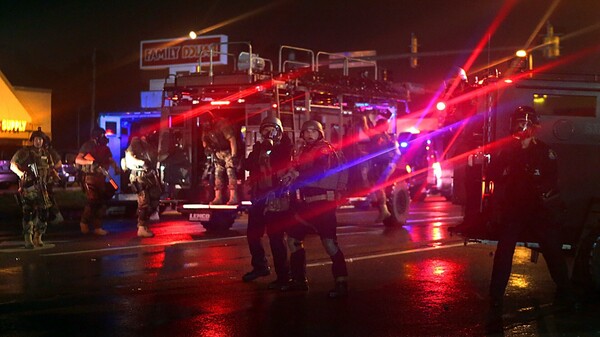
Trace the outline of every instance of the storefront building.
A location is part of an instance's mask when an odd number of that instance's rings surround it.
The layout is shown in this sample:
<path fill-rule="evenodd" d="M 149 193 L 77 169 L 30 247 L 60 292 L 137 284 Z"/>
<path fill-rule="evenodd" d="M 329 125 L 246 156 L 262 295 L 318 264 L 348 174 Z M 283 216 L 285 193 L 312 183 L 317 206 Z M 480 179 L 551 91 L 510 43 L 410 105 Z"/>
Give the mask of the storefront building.
<path fill-rule="evenodd" d="M 51 90 L 44 89 L 12 86 L 0 69 L 0 147 L 8 147 L 21 146 L 26 144 L 32 131 L 37 130 L 40 126 L 43 131 L 51 137 Z"/>

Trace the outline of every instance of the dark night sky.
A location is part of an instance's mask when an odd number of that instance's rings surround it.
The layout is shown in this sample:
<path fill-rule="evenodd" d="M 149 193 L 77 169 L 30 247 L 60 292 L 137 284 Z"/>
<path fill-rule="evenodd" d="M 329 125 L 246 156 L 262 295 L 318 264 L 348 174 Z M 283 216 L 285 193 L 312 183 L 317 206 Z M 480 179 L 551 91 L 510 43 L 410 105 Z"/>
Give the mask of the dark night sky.
<path fill-rule="evenodd" d="M 468 55 L 457 51 L 470 50 L 482 37 L 504 2 L 499 0 L 375 0 L 365 1 L 317 0 L 285 1 L 233 0 L 159 1 L 155 0 L 101 1 L 16 1 L 2 0 L 0 6 L 0 69 L 14 85 L 53 89 L 53 119 L 55 139 L 60 143 L 67 143 L 68 138 L 59 136 L 55 126 L 76 123 L 75 115 L 80 111 L 83 125 L 87 126 L 90 111 L 92 55 L 95 47 L 97 51 L 97 111 L 115 111 L 134 110 L 139 103 L 139 91 L 147 88 L 149 78 L 156 77 L 154 73 L 139 70 L 139 44 L 142 40 L 165 39 L 185 36 L 191 30 L 199 30 L 259 8 L 266 8 L 258 13 L 208 33 L 229 35 L 229 41 L 251 41 L 256 51 L 263 56 L 275 60 L 279 45 L 284 44 L 331 52 L 374 49 L 381 58 L 380 65 L 393 71 L 393 80 L 423 83 L 428 89 L 435 90 L 454 65 L 461 65 Z M 600 23 L 600 0 L 563 0 L 550 17 L 556 33 L 565 36 L 561 43 L 561 59 L 600 44 L 600 28 L 571 38 L 569 34 Z M 523 46 L 553 0 L 511 0 L 515 5 L 490 39 L 492 50 L 501 49 L 490 54 L 491 59 L 511 55 L 511 49 Z M 600 55 L 597 50 L 593 55 L 561 67 L 558 71 L 576 73 L 600 73 Z M 419 38 L 419 52 L 443 55 L 421 57 L 418 69 L 410 69 L 407 57 L 411 31 Z M 534 56 L 536 66 L 546 62 L 538 51 Z M 478 65 L 486 64 L 488 56 L 487 50 L 477 60 Z M 532 44 L 539 44 L 542 38 L 537 35 Z"/>

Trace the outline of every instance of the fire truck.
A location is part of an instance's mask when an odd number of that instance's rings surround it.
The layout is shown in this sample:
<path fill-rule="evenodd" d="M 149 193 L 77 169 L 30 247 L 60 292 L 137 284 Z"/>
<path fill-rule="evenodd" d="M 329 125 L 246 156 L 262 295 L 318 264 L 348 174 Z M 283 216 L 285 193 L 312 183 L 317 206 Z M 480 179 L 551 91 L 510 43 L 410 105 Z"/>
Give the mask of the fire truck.
<path fill-rule="evenodd" d="M 188 216 L 190 221 L 198 221 L 209 230 L 221 230 L 230 228 L 239 212 L 251 205 L 244 182 L 245 176 L 243 172 L 238 172 L 238 186 L 245 197 L 239 206 L 221 205 L 209 205 L 213 191 L 210 174 L 210 155 L 205 155 L 201 140 L 203 115 L 209 112 L 213 115 L 227 120 L 239 135 L 239 143 L 247 157 L 255 142 L 260 141 L 259 128 L 262 119 L 269 115 L 278 117 L 282 122 L 285 134 L 295 143 L 299 137 L 301 125 L 309 119 L 319 120 L 324 126 L 326 139 L 345 153 L 351 182 L 359 176 L 357 167 L 370 158 L 358 158 L 352 152 L 353 141 L 349 140 L 357 119 L 373 111 L 389 121 L 389 132 L 395 139 L 397 119 L 408 113 L 408 91 L 402 86 L 378 79 L 379 69 L 374 61 L 353 58 L 340 54 L 321 52 L 290 46 L 280 46 L 277 63 L 256 55 L 250 43 L 242 42 L 227 42 L 227 57 L 231 59 L 228 65 L 199 64 L 195 72 L 170 75 L 165 81 L 161 114 L 161 132 L 159 146 L 159 156 L 166 157 L 176 141 L 178 147 L 184 149 L 189 160 L 189 179 L 172 185 L 168 197 L 180 212 Z M 388 193 L 388 205 L 393 215 L 384 222 L 388 226 L 404 224 L 408 210 L 409 198 L 406 183 L 398 179 L 389 179 L 395 182 L 385 186 Z M 345 209 L 369 203 L 367 196 L 368 192 L 357 188 L 349 190 L 340 208 Z M 161 161 L 161 171 L 168 169 L 167 165 Z M 215 48 L 208 48 L 210 53 L 217 52 Z"/>
<path fill-rule="evenodd" d="M 518 106 L 532 106 L 540 116 L 541 128 L 536 135 L 555 150 L 558 158 L 560 195 L 566 205 L 566 212 L 563 236 L 563 250 L 568 251 L 574 258 L 573 279 L 582 282 L 591 289 L 599 290 L 600 284 L 600 159 L 600 83 L 595 76 L 519 73 L 510 78 L 486 77 L 452 100 L 457 104 L 463 104 L 462 121 L 458 122 L 458 134 L 452 135 L 453 142 L 448 152 L 454 154 L 446 160 L 453 161 L 454 171 L 454 187 L 462 186 L 462 190 L 453 192 L 464 206 L 464 222 L 452 231 L 465 237 L 465 244 L 471 240 L 488 242 L 497 240 L 491 220 L 490 212 L 493 195 L 493 183 L 486 178 L 487 165 L 494 160 L 495 144 L 510 135 L 510 116 Z M 521 239 L 520 245 L 532 248 L 532 261 L 536 261 L 538 244 L 525 235 Z"/>

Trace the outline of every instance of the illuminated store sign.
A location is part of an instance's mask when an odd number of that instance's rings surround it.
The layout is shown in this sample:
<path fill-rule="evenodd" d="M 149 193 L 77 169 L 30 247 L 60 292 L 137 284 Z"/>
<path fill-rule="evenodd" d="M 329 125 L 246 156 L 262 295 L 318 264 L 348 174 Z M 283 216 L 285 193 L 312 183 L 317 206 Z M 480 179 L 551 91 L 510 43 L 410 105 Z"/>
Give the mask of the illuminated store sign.
<path fill-rule="evenodd" d="M 4 132 L 25 132 L 26 130 L 27 121 L 23 120 L 14 120 L 4 119 L 2 120 L 1 121 L 1 131 Z"/>

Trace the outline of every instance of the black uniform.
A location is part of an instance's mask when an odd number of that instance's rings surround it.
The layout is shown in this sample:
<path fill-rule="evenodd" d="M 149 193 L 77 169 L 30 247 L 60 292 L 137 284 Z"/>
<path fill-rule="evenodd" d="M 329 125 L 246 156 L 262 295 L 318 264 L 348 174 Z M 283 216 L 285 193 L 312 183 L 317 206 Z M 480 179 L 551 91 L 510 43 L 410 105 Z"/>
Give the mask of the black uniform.
<path fill-rule="evenodd" d="M 344 256 L 338 245 L 336 232 L 337 222 L 335 213 L 337 204 L 336 197 L 336 191 L 330 188 L 324 180 L 320 179 L 331 169 L 335 160 L 332 147 L 325 140 L 321 139 L 303 147 L 299 157 L 297 169 L 299 173 L 298 181 L 301 199 L 297 210 L 299 217 L 303 220 L 294 224 L 288 233 L 293 245 L 293 251 L 290 257 L 290 263 L 292 279 L 296 282 L 306 282 L 306 256 L 303 243 L 306 234 L 312 231 L 308 224 L 317 231 L 326 250 L 332 261 L 332 272 L 336 282 L 345 281 L 348 274 Z"/>
<path fill-rule="evenodd" d="M 560 223 L 556 217 L 549 218 L 548 200 L 544 197 L 553 191 L 557 192 L 557 171 L 556 154 L 549 146 L 537 139 L 533 139 L 527 148 L 522 148 L 520 140 L 513 140 L 489 165 L 489 178 L 495 182 L 494 201 L 494 210 L 495 218 L 498 224 L 499 238 L 493 266 L 490 289 L 491 299 L 501 301 L 511 273 L 513 255 L 517 241 L 525 235 L 532 235 L 531 239 L 538 240 L 552 278 L 558 287 L 558 292 L 569 290 L 569 282 L 567 266 L 561 251 L 560 232 Z"/>
<path fill-rule="evenodd" d="M 284 233 L 291 223 L 291 214 L 289 210 L 289 193 L 280 183 L 281 176 L 291 167 L 293 146 L 287 136 L 283 136 L 280 143 L 273 145 L 267 141 L 255 144 L 245 163 L 245 167 L 250 173 L 250 179 L 252 199 L 252 206 L 249 210 L 247 237 L 249 248 L 252 258 L 253 271 L 264 274 L 268 273 L 268 265 L 261 239 L 266 230 L 268 236 L 278 281 L 283 285 L 289 280 L 289 265 L 287 259 L 287 251 L 284 239 Z"/>

